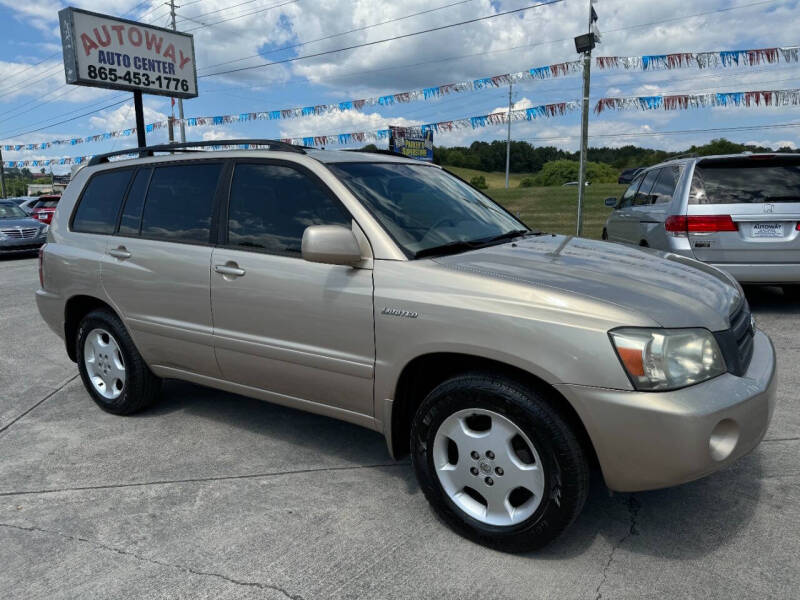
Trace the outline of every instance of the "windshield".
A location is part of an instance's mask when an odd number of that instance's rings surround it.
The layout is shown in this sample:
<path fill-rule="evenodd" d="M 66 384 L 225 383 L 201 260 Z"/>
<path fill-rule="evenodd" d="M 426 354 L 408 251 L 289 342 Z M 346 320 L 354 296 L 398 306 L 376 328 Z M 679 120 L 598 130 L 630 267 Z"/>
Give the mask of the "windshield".
<path fill-rule="evenodd" d="M 689 198 L 690 204 L 723 204 L 800 202 L 800 162 L 793 160 L 752 158 L 726 161 L 710 161 L 702 163 L 695 168 Z"/>
<path fill-rule="evenodd" d="M 7 204 L 3 203 L 5 204 L 0 204 L 0 218 L 5 219 L 12 219 L 27 218 L 27 214 L 23 210 L 17 206 L 13 204 Z"/>
<path fill-rule="evenodd" d="M 526 226 L 488 198 L 461 181 L 442 170 L 432 166 L 395 163 L 337 163 L 328 166 L 358 198 L 409 256 L 433 255 L 442 246 L 442 253 L 454 250 L 467 250 L 469 244 L 479 245 L 529 231 Z"/>

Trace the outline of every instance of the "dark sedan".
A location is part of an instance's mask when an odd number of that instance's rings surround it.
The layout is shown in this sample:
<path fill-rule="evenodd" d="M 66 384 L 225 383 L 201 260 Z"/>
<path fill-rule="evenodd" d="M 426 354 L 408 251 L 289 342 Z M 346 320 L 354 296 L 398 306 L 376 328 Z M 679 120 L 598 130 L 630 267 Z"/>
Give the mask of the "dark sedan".
<path fill-rule="evenodd" d="M 48 229 L 48 225 L 30 217 L 14 202 L 9 200 L 0 200 L 0 255 L 33 252 L 45 243 Z"/>

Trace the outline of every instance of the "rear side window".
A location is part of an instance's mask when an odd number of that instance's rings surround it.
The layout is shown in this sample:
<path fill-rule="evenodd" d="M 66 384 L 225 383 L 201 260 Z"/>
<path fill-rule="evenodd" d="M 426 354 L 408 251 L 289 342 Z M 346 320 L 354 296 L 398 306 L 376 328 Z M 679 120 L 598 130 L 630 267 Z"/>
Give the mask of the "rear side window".
<path fill-rule="evenodd" d="M 651 190 L 656 180 L 660 173 L 661 169 L 655 169 L 650 171 L 646 174 L 642 183 L 638 190 L 634 199 L 634 206 L 641 206 L 653 204 L 653 199 L 651 195 Z"/>
<path fill-rule="evenodd" d="M 117 217 L 121 205 L 133 171 L 128 169 L 97 174 L 92 178 L 84 191 L 73 219 L 72 230 L 77 232 L 101 234 L 112 234 L 115 228 Z M 47 202 L 58 202 L 53 200 Z"/>
<path fill-rule="evenodd" d="M 352 219 L 345 210 L 319 183 L 303 172 L 289 166 L 260 164 L 238 164 L 235 170 L 230 194 L 228 232 L 228 245 L 281 254 L 300 255 L 302 236 L 307 226 L 336 224 L 349 227 Z"/>
<path fill-rule="evenodd" d="M 619 204 L 619 208 L 628 207 L 632 205 L 633 199 L 640 184 L 642 180 L 642 176 L 639 176 L 634 179 L 630 185 L 626 190 L 621 199 Z"/>
<path fill-rule="evenodd" d="M 668 203 L 672 201 L 674 192 L 678 183 L 680 175 L 680 167 L 676 165 L 662 168 L 659 176 L 649 194 L 653 199 L 653 203 L 658 204 Z"/>
<path fill-rule="evenodd" d="M 800 202 L 800 162 L 787 160 L 768 160 L 756 158 L 722 162 L 704 162 L 695 167 L 690 192 L 689 204 L 724 204 Z"/>
<path fill-rule="evenodd" d="M 142 218 L 141 235 L 149 238 L 167 241 L 204 243 L 209 242 L 214 197 L 222 165 L 221 163 L 195 163 L 191 164 L 158 167 L 154 169 L 146 197 Z"/>
<path fill-rule="evenodd" d="M 152 172 L 152 168 L 145 168 L 138 170 L 129 191 L 120 221 L 119 229 L 119 233 L 123 235 L 138 235 L 141 223 L 142 210 L 144 205 L 145 195 Z"/>

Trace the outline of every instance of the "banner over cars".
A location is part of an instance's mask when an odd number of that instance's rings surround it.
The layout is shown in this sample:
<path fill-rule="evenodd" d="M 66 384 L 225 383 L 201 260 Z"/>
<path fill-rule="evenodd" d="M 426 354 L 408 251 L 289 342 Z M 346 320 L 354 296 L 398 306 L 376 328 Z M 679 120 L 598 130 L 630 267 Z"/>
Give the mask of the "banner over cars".
<path fill-rule="evenodd" d="M 73 84 L 154 94 L 182 98 L 192 98 L 198 95 L 193 35 L 69 7 L 59 11 L 66 80 L 68 84 Z"/>
<path fill-rule="evenodd" d="M 522 71 L 411 90 L 330 104 L 320 104 L 298 107 L 233 114 L 190 117 L 182 120 L 186 127 L 213 126 L 259 120 L 279 120 L 294 119 L 353 110 L 360 111 L 370 107 L 409 103 L 417 101 L 431 101 L 450 94 L 494 89 L 513 83 L 557 78 L 581 73 L 581 61 L 570 61 L 535 67 Z M 776 60 L 788 63 L 797 63 L 800 56 L 800 47 L 779 48 L 657 55 L 617 57 L 598 57 L 598 65 L 602 69 L 637 69 L 650 70 L 697 66 L 701 68 L 736 65 L 749 66 Z M 137 129 L 133 127 L 124 129 L 81 137 L 58 139 L 45 142 L 5 144 L 2 151 L 45 149 L 54 146 L 106 141 L 115 138 L 136 135 Z M 147 133 L 168 127 L 168 120 L 152 122 L 145 126 Z M 172 122 L 178 124 L 180 119 Z"/>
<path fill-rule="evenodd" d="M 639 70 L 670 70 L 680 68 L 696 67 L 701 69 L 718 67 L 753 66 L 782 62 L 787 63 L 797 63 L 800 56 L 800 47 L 796 46 L 753 49 L 729 50 L 696 53 L 686 52 L 665 54 L 634 56 L 602 56 L 596 57 L 596 66 L 602 70 L 612 69 Z"/>
<path fill-rule="evenodd" d="M 682 110 L 693 108 L 720 107 L 739 107 L 796 106 L 800 105 L 800 89 L 790 89 L 786 90 L 772 90 L 695 94 L 603 98 L 598 101 L 595 107 L 595 113 L 601 113 L 607 110 Z"/>
<path fill-rule="evenodd" d="M 405 135 L 425 138 L 431 132 L 443 132 L 468 129 L 474 129 L 507 123 L 508 113 L 501 112 L 447 121 L 404 127 Z M 307 146 L 348 145 L 353 143 L 374 142 L 388 139 L 391 133 L 389 128 L 379 130 L 287 138 L 280 140 L 291 144 Z M 513 121 L 531 120 L 561 116 L 578 109 L 580 105 L 574 101 L 543 105 L 511 111 L 509 118 Z M 5 161 L 4 165 L 9 168 L 36 167 L 44 167 L 58 165 L 82 164 L 90 159 L 92 155 L 86 156 Z M 221 144 L 211 147 L 215 149 L 238 148 L 249 149 L 259 147 L 255 145 L 229 145 Z"/>

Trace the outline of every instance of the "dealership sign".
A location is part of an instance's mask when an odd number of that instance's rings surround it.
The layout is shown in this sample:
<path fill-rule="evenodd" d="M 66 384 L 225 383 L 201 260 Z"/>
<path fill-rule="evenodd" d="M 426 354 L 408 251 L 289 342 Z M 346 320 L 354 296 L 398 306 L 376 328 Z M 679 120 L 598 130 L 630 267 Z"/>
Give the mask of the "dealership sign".
<path fill-rule="evenodd" d="M 193 35 L 69 7 L 59 11 L 65 71 L 67 83 L 72 84 L 123 90 L 181 98 L 192 98 L 198 95 Z"/>
<path fill-rule="evenodd" d="M 421 132 L 418 128 L 408 128 L 390 126 L 390 131 L 389 150 L 407 157 L 428 162 L 433 162 L 433 132 L 431 128 Z"/>

